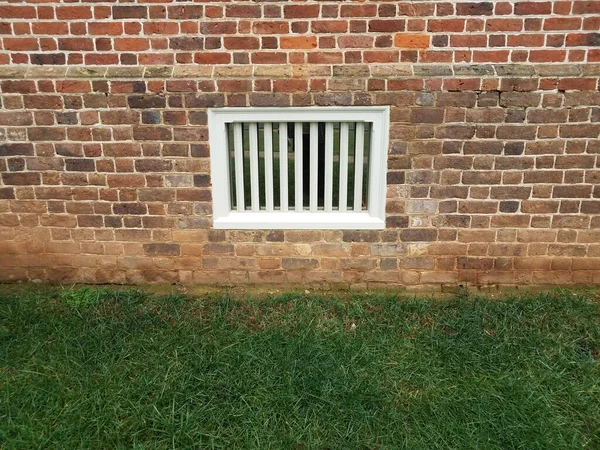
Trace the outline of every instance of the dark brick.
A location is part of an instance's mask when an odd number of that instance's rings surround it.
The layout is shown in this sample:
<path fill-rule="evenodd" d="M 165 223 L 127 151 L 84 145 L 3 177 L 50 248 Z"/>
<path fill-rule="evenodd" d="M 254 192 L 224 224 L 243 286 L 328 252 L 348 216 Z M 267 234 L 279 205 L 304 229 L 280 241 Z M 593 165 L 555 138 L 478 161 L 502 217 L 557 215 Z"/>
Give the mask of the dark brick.
<path fill-rule="evenodd" d="M 15 197 L 14 189 L 12 188 L 0 188 L 0 199 L 14 199 Z"/>
<path fill-rule="evenodd" d="M 319 262 L 317 259 L 309 258 L 282 258 L 281 264 L 283 269 L 287 269 L 291 270 L 296 269 L 314 269 L 319 267 Z"/>
<path fill-rule="evenodd" d="M 5 185 L 40 185 L 40 173 L 22 172 L 17 172 L 15 173 L 3 173 L 2 178 Z"/>
<path fill-rule="evenodd" d="M 506 115 L 505 122 L 508 123 L 523 123 L 525 120 L 526 114 L 525 110 L 521 109 L 508 109 Z"/>
<path fill-rule="evenodd" d="M 180 245 L 173 243 L 151 243 L 143 245 L 144 251 L 147 255 L 154 256 L 179 256 L 180 252 Z"/>
<path fill-rule="evenodd" d="M 407 228 L 409 224 L 409 218 L 406 216 L 387 216 L 386 219 L 386 227 L 389 228 Z"/>
<path fill-rule="evenodd" d="M 130 108 L 137 108 L 141 109 L 150 108 L 166 108 L 166 99 L 164 96 L 156 94 L 148 94 L 146 95 L 142 95 L 130 96 L 127 98 L 128 104 Z"/>
<path fill-rule="evenodd" d="M 159 111 L 143 111 L 142 114 L 142 123 L 145 124 L 157 124 L 161 123 L 161 115 Z"/>
<path fill-rule="evenodd" d="M 499 105 L 499 92 L 483 92 L 478 94 L 477 101 L 477 106 L 482 107 L 493 107 Z"/>
<path fill-rule="evenodd" d="M 449 42 L 449 38 L 448 35 L 434 35 L 432 39 L 432 46 L 435 47 L 447 47 Z"/>
<path fill-rule="evenodd" d="M 38 65 L 62 65 L 66 64 L 66 55 L 63 53 L 43 53 L 41 54 L 31 54 L 30 56 L 31 64 Z"/>
<path fill-rule="evenodd" d="M 163 172 L 172 170 L 172 161 L 168 160 L 156 159 L 142 159 L 135 161 L 135 165 L 136 171 L 141 172 Z"/>
<path fill-rule="evenodd" d="M 444 109 L 428 108 L 416 108 L 411 110 L 411 117 L 410 121 L 413 123 L 442 123 L 444 118 Z"/>
<path fill-rule="evenodd" d="M 23 171 L 25 167 L 25 160 L 22 158 L 12 158 L 8 159 L 8 170 L 12 172 Z"/>
<path fill-rule="evenodd" d="M 0 157 L 11 156 L 33 156 L 34 153 L 33 144 L 27 143 L 9 143 L 5 144 L 0 144 Z"/>
<path fill-rule="evenodd" d="M 113 205 L 113 214 L 134 215 L 141 215 L 147 213 L 147 205 L 140 203 L 117 203 Z"/>
<path fill-rule="evenodd" d="M 442 149 L 442 153 L 445 154 L 456 154 L 460 153 L 463 145 L 463 143 L 459 141 L 444 141 Z"/>
<path fill-rule="evenodd" d="M 500 212 L 507 213 L 514 213 L 518 211 L 519 207 L 519 202 L 517 201 L 501 201 L 499 206 Z"/>
<path fill-rule="evenodd" d="M 457 15 L 472 15 L 476 16 L 485 15 L 492 15 L 494 6 L 492 2 L 479 2 L 475 3 L 469 2 L 459 3 L 456 6 Z"/>
<path fill-rule="evenodd" d="M 104 218 L 105 226 L 109 228 L 121 228 L 123 225 L 122 221 L 122 217 L 118 216 L 105 216 Z"/>
<path fill-rule="evenodd" d="M 194 184 L 194 186 L 198 187 L 202 187 L 209 186 L 211 181 L 210 176 L 211 175 L 203 174 L 198 174 L 193 176 Z"/>
<path fill-rule="evenodd" d="M 95 163 L 93 159 L 84 159 L 79 158 L 75 159 L 65 159 L 66 167 L 66 171 L 90 172 L 95 171 Z"/>
<path fill-rule="evenodd" d="M 581 205 L 581 213 L 586 214 L 600 214 L 600 201 L 583 201 Z"/>
<path fill-rule="evenodd" d="M 504 154 L 507 155 L 522 155 L 524 150 L 524 146 L 525 146 L 523 142 L 506 142 L 504 145 Z"/>
<path fill-rule="evenodd" d="M 147 18 L 148 14 L 148 7 L 144 6 L 113 6 L 112 11 L 113 19 L 128 19 L 143 18 Z"/>
<path fill-rule="evenodd" d="M 403 171 L 391 171 L 387 173 L 387 183 L 390 184 L 404 184 L 405 180 L 405 172 Z"/>
<path fill-rule="evenodd" d="M 87 227 L 102 228 L 104 225 L 104 221 L 103 216 L 99 215 L 78 215 L 77 217 L 78 227 Z"/>
<path fill-rule="evenodd" d="M 133 127 L 133 136 L 135 140 L 159 141 L 172 140 L 172 131 L 170 128 L 160 127 L 156 127 L 149 126 L 145 127 Z"/>
<path fill-rule="evenodd" d="M 284 242 L 284 232 L 280 230 L 273 230 L 266 233 L 266 241 L 269 242 Z"/>
<path fill-rule="evenodd" d="M 200 50 L 204 49 L 204 37 L 174 37 L 169 39 L 169 48 L 175 50 Z"/>

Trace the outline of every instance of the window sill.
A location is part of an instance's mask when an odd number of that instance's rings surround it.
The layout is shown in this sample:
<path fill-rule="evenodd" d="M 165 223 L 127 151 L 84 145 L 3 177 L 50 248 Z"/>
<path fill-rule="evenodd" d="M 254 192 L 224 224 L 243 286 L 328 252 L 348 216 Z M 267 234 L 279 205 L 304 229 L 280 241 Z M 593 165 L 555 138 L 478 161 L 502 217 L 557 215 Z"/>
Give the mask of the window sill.
<path fill-rule="evenodd" d="M 361 212 L 299 212 L 291 211 L 283 213 L 277 212 L 254 212 L 246 211 L 242 212 L 232 211 L 226 216 L 214 219 L 214 229 L 309 229 L 334 230 L 385 229 L 385 222 L 382 218 L 370 216 L 367 211 Z"/>

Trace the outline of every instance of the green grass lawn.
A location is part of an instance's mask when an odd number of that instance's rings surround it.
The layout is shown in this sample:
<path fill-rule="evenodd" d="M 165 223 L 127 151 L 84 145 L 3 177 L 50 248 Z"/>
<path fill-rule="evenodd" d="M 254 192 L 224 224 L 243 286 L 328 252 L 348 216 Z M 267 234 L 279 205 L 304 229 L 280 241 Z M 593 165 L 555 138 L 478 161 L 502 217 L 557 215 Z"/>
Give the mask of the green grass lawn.
<path fill-rule="evenodd" d="M 250 298 L 219 293 L 193 297 L 180 294 L 152 295 L 137 290 L 75 289 L 4 286 L 0 290 L 0 449 L 189 449 L 193 448 L 322 449 L 600 449 L 600 305 L 594 292 L 557 291 L 496 300 L 465 295 L 443 299 L 399 297 L 391 294 L 332 294 L 327 296 L 295 293 Z"/>

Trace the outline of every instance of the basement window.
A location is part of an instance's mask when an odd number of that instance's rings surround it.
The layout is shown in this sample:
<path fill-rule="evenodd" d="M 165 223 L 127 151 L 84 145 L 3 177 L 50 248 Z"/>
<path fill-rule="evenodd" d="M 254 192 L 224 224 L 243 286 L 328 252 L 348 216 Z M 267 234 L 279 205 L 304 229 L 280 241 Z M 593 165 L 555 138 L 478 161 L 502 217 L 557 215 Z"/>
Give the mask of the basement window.
<path fill-rule="evenodd" d="M 382 229 L 385 225 L 386 172 L 389 122 L 389 107 L 306 107 L 302 108 L 229 108 L 209 109 L 209 124 L 213 194 L 213 212 L 214 228 L 221 229 Z"/>

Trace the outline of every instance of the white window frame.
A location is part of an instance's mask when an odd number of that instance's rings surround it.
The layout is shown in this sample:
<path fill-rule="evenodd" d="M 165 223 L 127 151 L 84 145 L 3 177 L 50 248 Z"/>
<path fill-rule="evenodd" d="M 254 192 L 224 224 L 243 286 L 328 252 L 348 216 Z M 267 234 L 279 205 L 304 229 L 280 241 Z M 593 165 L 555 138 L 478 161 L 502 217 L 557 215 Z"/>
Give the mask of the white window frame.
<path fill-rule="evenodd" d="M 208 108 L 209 137 L 211 165 L 213 215 L 213 225 L 215 229 L 337 229 L 343 230 L 354 229 L 385 229 L 386 174 L 389 132 L 389 106 L 349 107 L 335 107 L 276 107 Z M 282 122 L 368 122 L 372 123 L 368 184 L 368 210 L 358 211 L 290 211 L 236 211 L 231 208 L 230 177 L 226 124 L 234 122 Z"/>

